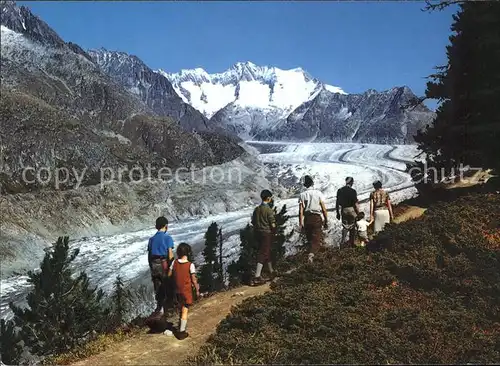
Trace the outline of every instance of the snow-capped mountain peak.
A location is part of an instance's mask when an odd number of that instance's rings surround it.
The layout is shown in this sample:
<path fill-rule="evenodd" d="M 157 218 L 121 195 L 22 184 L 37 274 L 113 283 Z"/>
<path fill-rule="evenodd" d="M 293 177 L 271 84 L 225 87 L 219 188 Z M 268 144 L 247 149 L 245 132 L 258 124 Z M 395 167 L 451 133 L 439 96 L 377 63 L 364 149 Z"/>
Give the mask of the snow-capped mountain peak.
<path fill-rule="evenodd" d="M 248 60 L 247 62 L 239 62 L 232 66 L 231 68 L 235 73 L 240 80 L 250 81 L 255 80 L 265 80 L 272 79 L 273 75 L 273 68 L 265 67 L 258 66 Z"/>
<path fill-rule="evenodd" d="M 326 84 L 324 84 L 324 89 L 325 89 L 330 92 L 334 93 L 345 94 L 343 95 L 348 94 L 339 87 Z"/>
<path fill-rule="evenodd" d="M 200 68 L 196 68 L 194 69 L 184 69 L 177 73 L 176 74 L 168 73 L 161 69 L 157 70 L 156 72 L 168 78 L 173 84 L 183 82 L 190 81 L 194 83 L 198 83 L 209 82 L 211 81 L 211 77 L 204 69 Z"/>
<path fill-rule="evenodd" d="M 241 72 L 246 69 L 251 71 L 252 70 L 257 71 L 261 68 L 260 67 L 253 63 L 249 61 L 245 61 L 247 62 L 237 62 L 230 68 L 236 70 L 239 72 Z"/>
<path fill-rule="evenodd" d="M 178 73 L 167 73 L 161 70 L 156 71 L 168 78 L 181 98 L 209 118 L 229 104 L 233 103 L 243 108 L 256 108 L 270 110 L 277 110 L 284 117 L 300 105 L 314 97 L 322 87 L 322 83 L 312 77 L 300 67 L 287 70 L 283 70 L 276 67 L 259 66 L 249 61 L 244 62 L 238 62 L 222 73 L 209 74 L 202 67 L 188 70 L 182 70 Z M 331 92 L 344 93 L 340 87 L 330 87 Z"/>

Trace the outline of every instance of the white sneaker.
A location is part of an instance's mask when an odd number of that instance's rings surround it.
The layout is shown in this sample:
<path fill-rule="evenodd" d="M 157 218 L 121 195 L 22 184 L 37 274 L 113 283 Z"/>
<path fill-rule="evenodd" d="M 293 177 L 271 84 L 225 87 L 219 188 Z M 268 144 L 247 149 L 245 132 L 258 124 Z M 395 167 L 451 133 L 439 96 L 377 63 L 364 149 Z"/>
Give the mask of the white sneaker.
<path fill-rule="evenodd" d="M 313 263 L 314 255 L 314 253 L 309 253 L 308 257 L 308 261 L 309 263 Z"/>
<path fill-rule="evenodd" d="M 173 332 L 172 331 L 167 329 L 168 330 L 165 330 L 163 334 L 167 336 L 173 336 Z"/>

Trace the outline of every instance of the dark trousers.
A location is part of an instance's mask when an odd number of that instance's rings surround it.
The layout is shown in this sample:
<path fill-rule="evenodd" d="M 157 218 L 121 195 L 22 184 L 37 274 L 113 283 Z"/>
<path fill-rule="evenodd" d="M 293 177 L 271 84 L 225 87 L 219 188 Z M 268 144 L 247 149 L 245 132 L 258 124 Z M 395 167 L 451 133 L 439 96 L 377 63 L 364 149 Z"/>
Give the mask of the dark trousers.
<path fill-rule="evenodd" d="M 323 230 L 322 232 L 323 223 L 321 215 L 317 214 L 305 213 L 304 218 L 304 228 L 309 248 L 310 253 L 317 253 L 323 242 Z"/>
<path fill-rule="evenodd" d="M 153 277 L 152 280 L 155 294 L 156 306 L 156 310 L 160 310 L 160 309 L 165 307 L 166 293 L 166 281 L 163 279 L 159 277 Z"/>
<path fill-rule="evenodd" d="M 273 240 L 273 234 L 270 232 L 255 231 L 255 238 L 258 244 L 259 248 L 257 258 L 257 262 L 262 264 L 266 263 L 271 262 L 271 248 Z"/>
<path fill-rule="evenodd" d="M 357 215 L 354 207 L 346 207 L 342 209 L 342 240 L 341 245 L 344 245 L 348 233 L 349 235 L 349 241 L 348 243 L 350 247 L 354 246 L 356 231 L 356 217 Z"/>
<path fill-rule="evenodd" d="M 163 273 L 163 268 L 160 260 L 153 260 L 150 265 L 151 271 L 151 276 L 154 290 L 155 294 L 156 305 L 156 310 L 160 310 L 162 307 L 165 311 L 168 306 L 168 300 L 172 300 L 172 287 L 170 279 Z"/>

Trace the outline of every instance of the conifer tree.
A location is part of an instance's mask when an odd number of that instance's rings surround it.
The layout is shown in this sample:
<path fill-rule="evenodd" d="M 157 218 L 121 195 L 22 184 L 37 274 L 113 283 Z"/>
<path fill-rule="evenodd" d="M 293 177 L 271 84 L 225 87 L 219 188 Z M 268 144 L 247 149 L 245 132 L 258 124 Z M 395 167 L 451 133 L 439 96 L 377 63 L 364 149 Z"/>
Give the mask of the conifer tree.
<path fill-rule="evenodd" d="M 220 289 L 224 288 L 225 286 L 224 266 L 223 247 L 223 239 L 222 228 L 220 228 L 218 234 L 218 249 L 219 255 L 217 273 L 217 283 Z"/>
<path fill-rule="evenodd" d="M 479 168 L 492 168 L 498 170 L 500 166 L 500 150 L 497 145 L 500 137 L 500 67 L 500 1 L 468 1 L 460 3 L 458 13 L 453 16 L 452 33 L 447 51 L 447 65 L 439 68 L 437 73 L 430 76 L 431 81 L 427 83 L 426 98 L 438 99 L 441 103 L 437 110 L 437 116 L 433 124 L 415 137 L 420 149 L 427 155 L 427 165 L 438 169 L 429 170 L 429 181 L 438 181 L 447 175 L 457 173 L 461 164 Z M 457 1 L 446 1 L 436 5 L 429 5 L 429 9 L 436 8 L 440 9 Z M 423 178 L 421 174 L 414 174 L 414 180 Z M 422 171 L 425 166 L 418 164 Z"/>
<path fill-rule="evenodd" d="M 292 231 L 286 234 L 286 224 L 290 217 L 287 214 L 287 208 L 284 204 L 278 213 L 276 206 L 274 209 L 276 221 L 276 233 L 274 242 L 272 247 L 271 254 L 273 265 L 277 264 L 284 256 L 286 251 L 285 244 L 289 240 L 293 233 Z"/>
<path fill-rule="evenodd" d="M 40 271 L 29 272 L 29 281 L 33 287 L 27 297 L 27 308 L 22 308 L 10 303 L 10 307 L 14 314 L 15 326 L 20 327 L 20 334 L 25 346 L 29 347 L 32 353 L 39 356 L 58 354 L 69 350 L 91 339 L 94 334 L 102 331 L 106 326 L 108 319 L 108 313 L 103 303 L 103 291 L 91 286 L 87 275 L 83 272 L 76 276 L 72 274 L 71 265 L 78 254 L 78 249 L 70 253 L 68 237 L 59 237 L 52 250 L 46 253 L 40 267 Z"/>
<path fill-rule="evenodd" d="M 21 340 L 20 336 L 16 330 L 12 321 L 7 321 L 4 319 L 0 319 L 0 359 L 3 364 L 10 365 L 19 364 L 20 358 L 23 350 L 20 344 Z"/>
<path fill-rule="evenodd" d="M 202 253 L 204 260 L 204 264 L 201 268 L 199 277 L 200 289 L 203 292 L 212 292 L 218 290 L 219 288 L 217 275 L 219 270 L 219 261 L 217 253 L 219 230 L 217 223 L 213 222 L 209 227 L 205 235 L 205 246 Z"/>
<path fill-rule="evenodd" d="M 111 311 L 112 327 L 115 328 L 122 326 L 125 322 L 126 317 L 130 309 L 130 301 L 132 296 L 130 291 L 126 289 L 123 280 L 121 276 L 117 276 L 114 285 L 114 289 L 111 298 Z"/>
<path fill-rule="evenodd" d="M 258 244 L 255 239 L 253 227 L 252 225 L 248 224 L 244 229 L 240 230 L 240 254 L 238 260 L 230 264 L 228 268 L 229 279 L 230 285 L 235 286 L 242 283 L 247 284 L 251 282 L 253 271 L 256 265 L 256 259 L 258 248 Z"/>
<path fill-rule="evenodd" d="M 230 288 L 233 287 L 239 286 L 242 282 L 238 264 L 239 260 L 234 261 L 234 259 L 228 266 L 227 270 L 229 286 Z"/>

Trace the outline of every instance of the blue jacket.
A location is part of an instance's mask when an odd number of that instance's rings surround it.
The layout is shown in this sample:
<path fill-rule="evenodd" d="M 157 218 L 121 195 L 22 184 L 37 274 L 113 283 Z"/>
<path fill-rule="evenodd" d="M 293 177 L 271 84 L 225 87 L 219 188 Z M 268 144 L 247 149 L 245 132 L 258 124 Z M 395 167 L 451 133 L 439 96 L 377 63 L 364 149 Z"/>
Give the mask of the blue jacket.
<path fill-rule="evenodd" d="M 149 239 L 148 246 L 148 251 L 150 256 L 159 256 L 164 257 L 168 260 L 168 249 L 174 249 L 174 243 L 172 237 L 166 232 L 162 231 L 158 231 L 154 236 Z"/>

